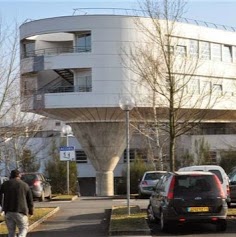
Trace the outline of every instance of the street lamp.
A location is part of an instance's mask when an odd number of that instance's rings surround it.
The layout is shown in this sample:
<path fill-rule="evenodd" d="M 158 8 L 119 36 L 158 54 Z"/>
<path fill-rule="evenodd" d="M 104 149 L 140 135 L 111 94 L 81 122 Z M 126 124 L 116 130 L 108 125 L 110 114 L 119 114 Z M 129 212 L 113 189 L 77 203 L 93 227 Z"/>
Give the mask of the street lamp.
<path fill-rule="evenodd" d="M 131 97 L 124 97 L 119 101 L 120 108 L 126 112 L 126 149 L 127 167 L 127 205 L 128 215 L 130 215 L 130 146 L 129 139 L 130 141 L 129 126 L 129 113 L 134 107 L 134 102 Z"/>
<path fill-rule="evenodd" d="M 66 146 L 69 147 L 69 135 L 73 134 L 72 133 L 72 128 L 68 125 L 66 125 L 62 127 L 62 133 L 66 135 Z M 67 160 L 67 193 L 69 196 L 69 173 L 70 175 L 69 168 L 69 162 L 71 161 Z"/>

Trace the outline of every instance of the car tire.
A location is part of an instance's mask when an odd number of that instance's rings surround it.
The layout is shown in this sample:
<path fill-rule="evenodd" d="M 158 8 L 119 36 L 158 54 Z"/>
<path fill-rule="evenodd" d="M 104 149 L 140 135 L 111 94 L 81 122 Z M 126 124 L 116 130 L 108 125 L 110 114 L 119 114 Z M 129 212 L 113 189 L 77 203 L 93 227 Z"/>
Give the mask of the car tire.
<path fill-rule="evenodd" d="M 52 198 L 52 193 L 50 192 L 49 196 L 46 198 L 49 200 L 53 199 Z"/>
<path fill-rule="evenodd" d="M 160 225 L 161 231 L 164 231 L 162 232 L 167 231 L 168 227 L 168 223 L 165 219 L 163 212 L 162 210 L 160 213 Z"/>
<path fill-rule="evenodd" d="M 40 202 L 44 202 L 45 200 L 45 195 L 44 191 L 42 191 L 41 196 L 39 199 Z"/>
<path fill-rule="evenodd" d="M 226 220 L 220 220 L 216 225 L 216 231 L 218 231 L 222 232 L 226 231 L 227 227 L 227 223 Z"/>
<path fill-rule="evenodd" d="M 149 222 L 152 223 L 157 221 L 157 219 L 154 214 L 151 204 L 149 204 L 147 208 L 147 217 Z"/>

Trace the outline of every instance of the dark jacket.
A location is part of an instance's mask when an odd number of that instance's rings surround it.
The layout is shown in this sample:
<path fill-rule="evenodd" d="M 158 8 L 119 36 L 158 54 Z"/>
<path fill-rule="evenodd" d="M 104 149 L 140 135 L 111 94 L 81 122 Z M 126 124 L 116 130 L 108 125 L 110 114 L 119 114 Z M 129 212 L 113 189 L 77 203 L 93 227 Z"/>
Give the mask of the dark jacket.
<path fill-rule="evenodd" d="M 28 184 L 17 178 L 14 178 L 4 182 L 1 186 L 0 191 L 0 204 L 3 208 L 4 213 L 11 212 L 16 212 L 28 215 L 28 214 L 33 215 L 33 205 L 34 207 L 32 193 L 28 185 Z"/>

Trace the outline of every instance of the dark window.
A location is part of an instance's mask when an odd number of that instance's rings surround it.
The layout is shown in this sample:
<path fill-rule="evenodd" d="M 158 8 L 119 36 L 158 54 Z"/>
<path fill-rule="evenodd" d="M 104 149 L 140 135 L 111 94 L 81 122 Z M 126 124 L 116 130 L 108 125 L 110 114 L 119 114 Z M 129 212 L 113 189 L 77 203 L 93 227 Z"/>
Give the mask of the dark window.
<path fill-rule="evenodd" d="M 87 163 L 87 156 L 83 150 L 77 150 L 75 151 L 76 155 L 76 163 Z"/>

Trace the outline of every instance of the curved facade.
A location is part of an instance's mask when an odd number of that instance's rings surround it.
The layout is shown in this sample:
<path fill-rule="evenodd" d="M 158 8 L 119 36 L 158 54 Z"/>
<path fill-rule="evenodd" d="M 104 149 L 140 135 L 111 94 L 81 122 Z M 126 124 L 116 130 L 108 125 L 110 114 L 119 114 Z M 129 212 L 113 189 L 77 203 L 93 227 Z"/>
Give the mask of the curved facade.
<path fill-rule="evenodd" d="M 28 111 L 62 120 L 71 125 L 74 133 L 97 172 L 96 177 L 96 194 L 100 196 L 113 195 L 113 171 L 125 148 L 125 134 L 124 113 L 119 106 L 119 101 L 126 95 L 132 96 L 138 108 L 145 113 L 146 109 L 151 108 L 153 104 L 147 98 L 151 90 L 140 83 L 141 79 L 129 69 L 130 63 L 124 52 L 129 47 L 135 48 L 135 45 L 145 41 L 145 33 L 138 29 L 136 23 L 137 17 L 109 15 L 84 15 L 82 16 L 72 16 L 43 19 L 25 23 L 20 28 L 21 64 L 21 79 L 22 111 Z M 195 72 L 196 78 L 188 86 L 189 91 L 195 90 L 200 92 L 204 89 L 215 90 L 213 97 L 221 96 L 220 101 L 208 107 L 212 112 L 206 120 L 211 121 L 231 121 L 236 119 L 236 115 L 234 111 L 236 107 L 236 33 L 232 32 L 183 23 L 178 23 L 172 38 L 176 39 L 176 51 L 185 55 L 202 54 L 199 66 Z M 192 108 L 192 104 L 196 104 L 196 94 L 184 102 L 182 108 L 187 110 Z M 158 100 L 163 102 L 158 106 L 162 109 L 166 107 L 166 101 L 159 97 Z M 148 18 L 138 18 L 149 27 L 149 22 Z M 202 101 L 196 109 L 207 109 Z M 175 73 L 184 73 L 180 68 L 177 63 Z M 135 110 L 131 110 L 131 119 L 135 118 Z M 218 117 L 212 115 L 222 112 Z M 187 63 L 191 65 L 191 60 Z"/>

